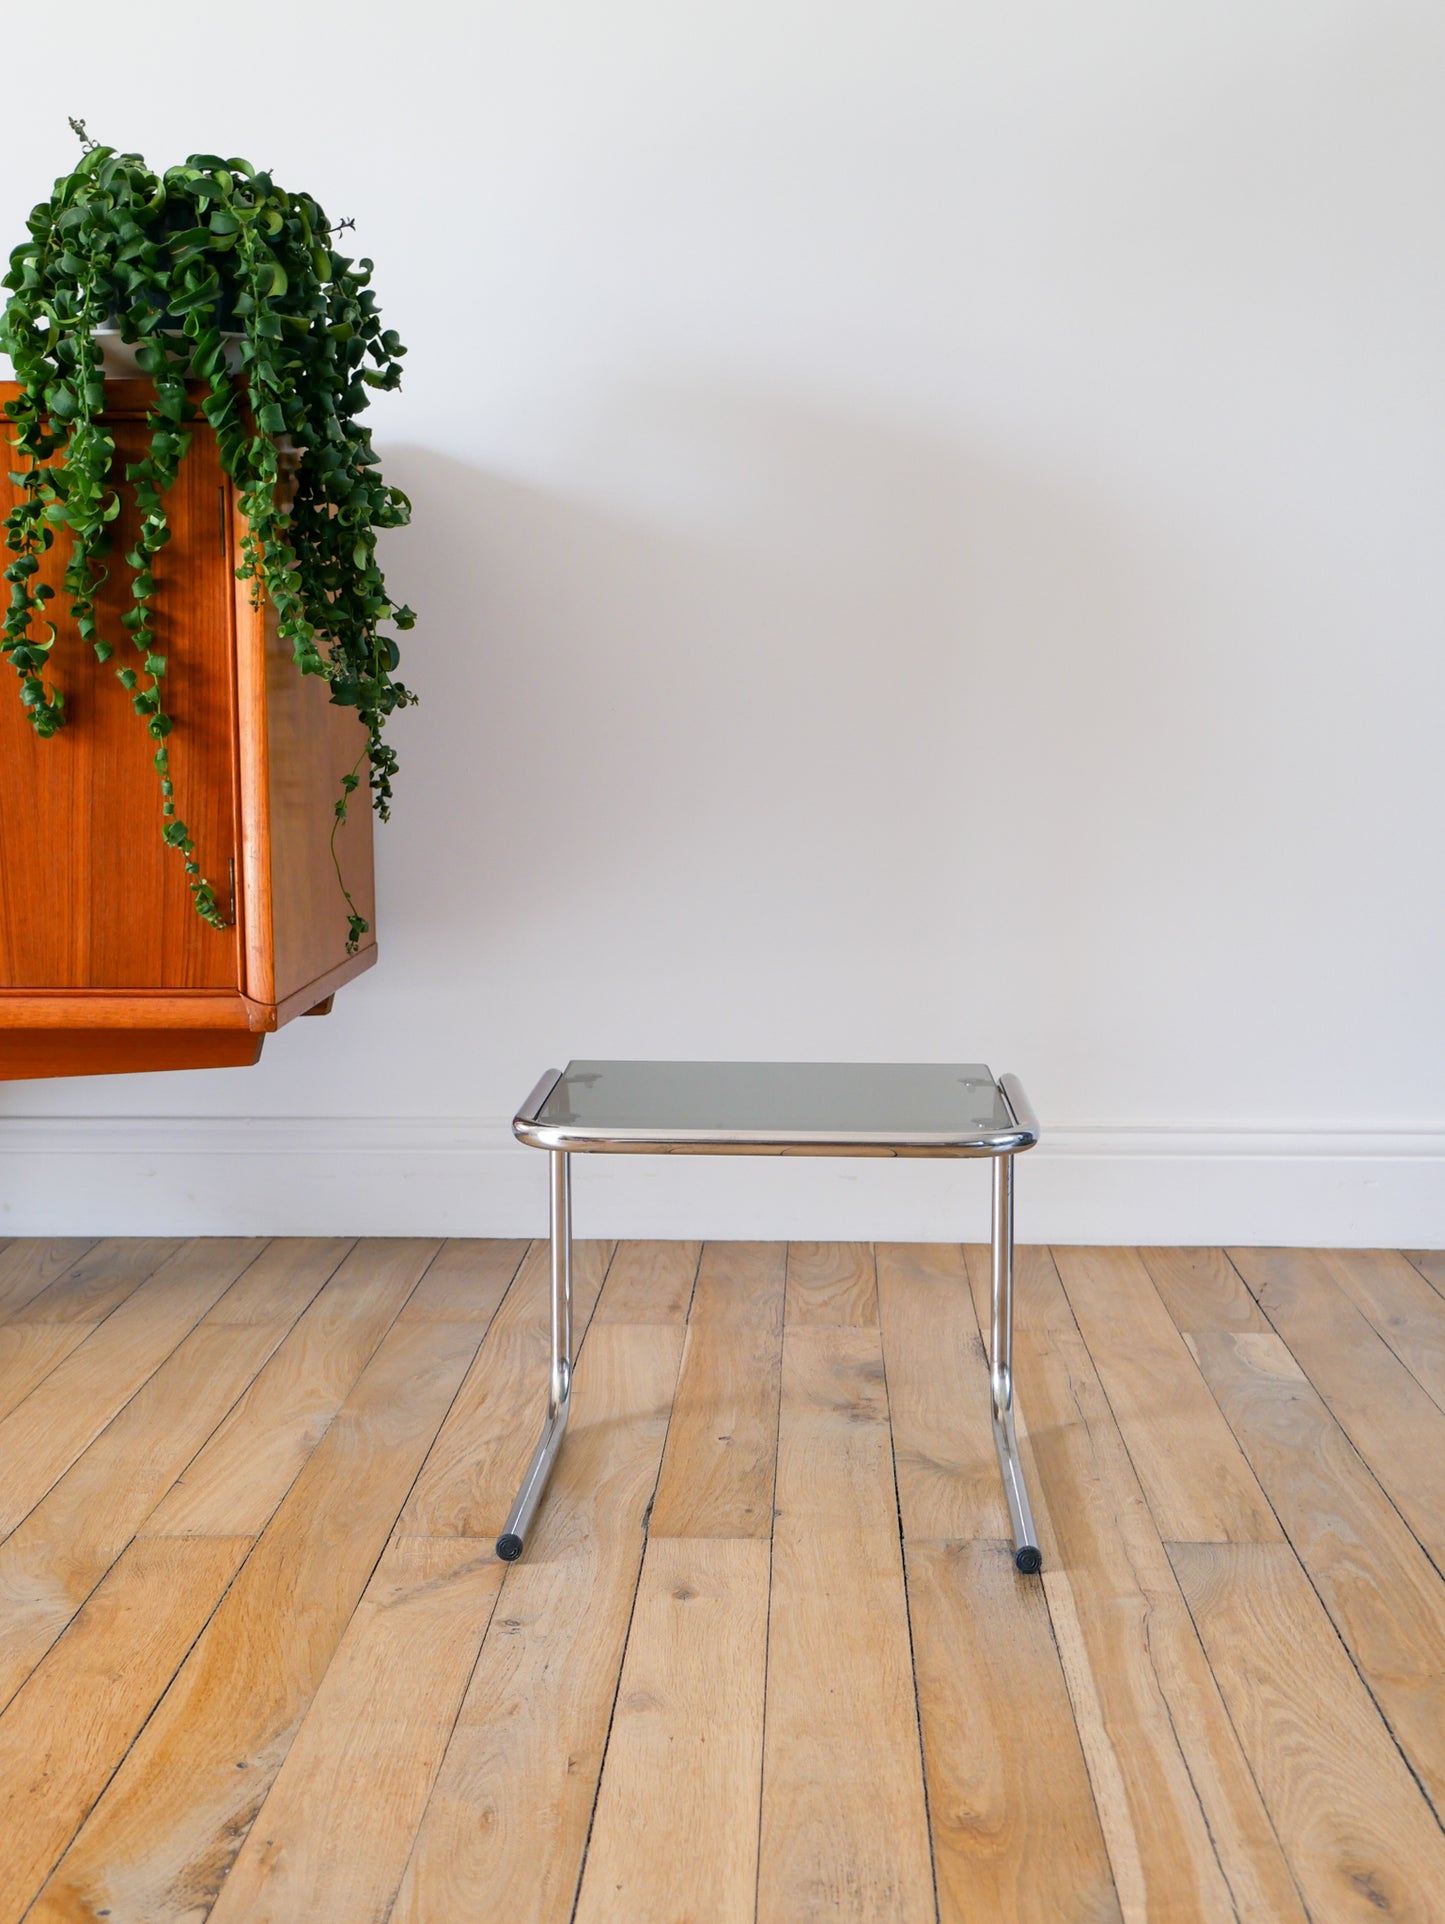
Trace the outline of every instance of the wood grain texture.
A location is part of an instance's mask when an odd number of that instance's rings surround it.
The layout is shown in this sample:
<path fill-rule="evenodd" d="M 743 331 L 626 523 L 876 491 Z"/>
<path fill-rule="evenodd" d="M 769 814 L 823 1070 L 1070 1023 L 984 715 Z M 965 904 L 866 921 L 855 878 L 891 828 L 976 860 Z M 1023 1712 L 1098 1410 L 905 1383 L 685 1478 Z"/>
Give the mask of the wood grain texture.
<path fill-rule="evenodd" d="M 1016 1329 L 1044 1330 L 1075 1327 L 1073 1316 L 1058 1277 L 1052 1250 L 1043 1246 L 1018 1244 L 1015 1251 L 1014 1280 L 1014 1320 Z M 979 1326 L 987 1343 L 991 1322 L 991 1251 L 988 1245 L 965 1245 L 964 1253 Z"/>
<path fill-rule="evenodd" d="M 7 1039 L 20 1030 L 142 1031 L 264 1029 L 275 1027 L 259 1004 L 249 1001 L 242 989 L 158 989 L 141 987 L 119 990 L 84 988 L 52 990 L 0 990 L 0 1030 Z"/>
<path fill-rule="evenodd" d="M 437 1245 L 425 1239 L 385 1239 L 358 1244 L 310 1304 L 271 1360 L 144 1523 L 147 1534 L 259 1534 L 340 1410 L 432 1258 Z"/>
<path fill-rule="evenodd" d="M 643 1517 L 654 1486 L 682 1348 L 681 1331 L 667 1325 L 606 1325 L 589 1333 L 586 1367 L 578 1373 L 570 1429 L 524 1560 L 510 1566 L 392 1914 L 392 1924 L 434 1924 L 437 1919 L 494 1916 L 515 1924 L 547 1924 L 568 1916 L 574 1902 L 643 1550 Z"/>
<path fill-rule="evenodd" d="M 1016 1574 L 1011 1543 L 914 1541 L 906 1545 L 907 1579 L 940 1917 L 945 1924 L 981 1918 L 1011 1924 L 1056 1924 L 1062 1919 L 1100 1924 L 1120 1916 L 1114 1882 L 1041 1586 Z"/>
<path fill-rule="evenodd" d="M 271 944 L 269 996 L 259 997 L 298 1017 L 324 996 L 337 969 L 353 975 L 376 961 L 376 922 L 372 813 L 364 781 L 334 841 L 335 859 L 358 912 L 371 926 L 355 959 L 346 958 L 347 912 L 333 865 L 334 808 L 344 775 L 356 771 L 365 747 L 365 730 L 355 710 L 331 703 L 325 682 L 296 673 L 290 646 L 280 637 L 272 603 L 253 609 L 247 584 L 233 582 L 239 681 L 252 695 L 264 698 L 264 767 L 242 778 L 254 807 L 265 785 L 264 846 L 256 848 L 260 835 L 248 835 L 244 866 L 248 887 L 263 886 Z M 261 730 L 251 728 L 240 738 L 243 757 L 260 745 Z"/>
<path fill-rule="evenodd" d="M 1169 1540 L 1277 1541 L 1281 1533 L 1273 1513 L 1185 1343 L 1135 1251 L 1069 1247 L 1056 1252 L 1057 1267 L 1079 1327 L 1088 1346 L 1161 1536 Z"/>
<path fill-rule="evenodd" d="M 12 1322 L 0 1325 L 0 1419 L 9 1414 L 53 1369 L 67 1355 L 91 1334 L 95 1325 L 78 1323 L 38 1323 Z"/>
<path fill-rule="evenodd" d="M 0 1082 L 88 1076 L 175 1072 L 180 1070 L 253 1066 L 259 1058 L 264 1036 L 254 1032 L 253 1011 L 239 995 L 224 1002 L 198 994 L 190 999 L 192 1005 L 209 1000 L 228 1017 L 224 1024 L 184 1022 L 172 1030 L 154 1024 L 132 1029 L 95 1020 L 101 1012 L 59 992 L 52 1000 L 52 1009 L 65 1011 L 66 1021 L 29 1028 L 15 1026 L 6 998 L 0 994 Z"/>
<path fill-rule="evenodd" d="M 472 1321 L 488 1326 L 529 1250 L 527 1239 L 488 1239 L 454 1238 L 445 1242 L 400 1312 L 405 1320 Z"/>
<path fill-rule="evenodd" d="M 878 1327 L 878 1313 L 874 1246 L 866 1243 L 793 1242 L 788 1249 L 785 1319 L 788 1323 L 809 1326 Z"/>
<path fill-rule="evenodd" d="M 98 1324 L 182 1247 L 181 1238 L 107 1238 L 97 1243 L 29 1301 L 22 1312 L 26 1323 L 59 1323 Z"/>
<path fill-rule="evenodd" d="M 1150 1917 L 1150 1881 L 1131 1810 L 1129 1782 L 1105 1719 L 1071 1578 L 1067 1571 L 1054 1567 L 1043 1570 L 1042 1581 L 1056 1648 L 1067 1683 L 1074 1720 L 1106 1846 L 1119 1910 L 1126 1924 L 1147 1924 Z"/>
<path fill-rule="evenodd" d="M 0 1719 L 0 1920 L 10 1924 L 27 1914 L 32 1897 L 88 1813 L 250 1547 L 249 1539 L 196 1539 L 182 1543 L 138 1543 L 125 1555 L 91 1598 L 77 1621 Z M 58 1913 L 70 1920 L 87 1915 L 72 1908 Z"/>
<path fill-rule="evenodd" d="M 682 1324 L 687 1321 L 701 1253 L 701 1243 L 680 1241 L 630 1241 L 619 1245 L 595 1312 L 599 1323 L 617 1322 L 631 1324 L 656 1322 Z"/>
<path fill-rule="evenodd" d="M 881 1344 L 877 1331 L 789 1328 L 784 1343 L 769 1637 L 758 1912 L 765 1924 L 846 1917 L 897 1924 L 934 1917 L 933 1886 Z"/>
<path fill-rule="evenodd" d="M 1171 1317 L 1182 1332 L 1229 1331 L 1271 1333 L 1271 1325 L 1222 1249 L 1214 1248 L 1171 1248 L 1145 1247 L 1138 1253 Z"/>
<path fill-rule="evenodd" d="M 279 1238 L 269 1241 L 204 1318 L 208 1324 L 293 1323 L 333 1275 L 354 1245 L 347 1238 Z M 380 1244 L 405 1252 L 437 1249 L 436 1243 L 418 1245 L 400 1240 Z"/>
<path fill-rule="evenodd" d="M 1445 1914 L 1445 1841 L 1288 1545 L 1190 1545 L 1170 1545 L 1170 1555 L 1239 1734 L 1303 1894 L 1315 1916 L 1333 1920 L 1428 1919 Z"/>
<path fill-rule="evenodd" d="M 1105 1835 L 1123 1898 L 1126 1886 L 1138 1895 L 1125 1916 L 1181 1921 L 1260 1917 L 1303 1924 L 1305 1912 L 1213 1679 L 1126 1449 L 1086 1348 L 1077 1335 L 1062 1331 L 1019 1333 L 1019 1375 L 1029 1386 L 1031 1438 L 1047 1509 L 1040 1523 L 1045 1570 L 1068 1578 L 1067 1617 L 1058 1643 L 1089 1760 L 1105 1751 L 1108 1772 L 1094 1778 Z"/>
<path fill-rule="evenodd" d="M 9 1701 L 125 1547 L 147 1515 L 285 1334 L 284 1324 L 214 1326 L 199 1323 L 77 1461 L 0 1546 L 0 1705 Z"/>
<path fill-rule="evenodd" d="M 397 1537 L 387 1546 L 210 1916 L 210 1924 L 272 1924 L 305 1919 L 307 1924 L 385 1924 L 501 1583 L 504 1566 L 470 1540 Z"/>
<path fill-rule="evenodd" d="M 1321 1600 L 1438 1813 L 1445 1817 L 1445 1584 L 1277 1335 L 1245 1332 L 1205 1332 L 1190 1339 L 1205 1377 L 1246 1452 Z"/>
<path fill-rule="evenodd" d="M 1280 1336 L 1436 1565 L 1445 1570 L 1445 1415 L 1346 1295 L 1317 1255 L 1301 1250 L 1241 1249 L 1229 1252 Z"/>
<path fill-rule="evenodd" d="M 0 844 L 0 987 L 24 989 L 123 988 L 205 989 L 242 985 L 238 931 L 208 928 L 193 912 L 180 859 L 162 844 L 154 745 L 115 674 L 130 649 L 119 620 L 131 605 L 129 569 L 114 563 L 95 597 L 100 627 L 118 653 L 104 665 L 76 634 L 62 592 L 51 607 L 58 631 L 53 678 L 65 692 L 67 724 L 51 741 L 39 741 L 24 718 L 13 676 L 0 699 L 0 786 L 7 830 Z M 234 768 L 236 734 L 230 573 L 217 509 L 224 483 L 213 432 L 201 421 L 165 505 L 173 536 L 155 558 L 157 638 L 168 659 L 167 707 L 176 725 L 168 741 L 178 806 L 196 842 L 197 859 L 226 905 L 229 865 L 240 853 Z M 143 421 L 106 417 L 119 465 L 141 459 L 146 436 Z M 131 489 L 121 488 L 121 512 L 113 531 L 117 558 L 134 543 L 138 522 Z M 63 530 L 42 566 L 40 577 L 58 586 L 70 548 Z M 17 497 L 5 464 L 0 467 L 0 516 Z M 18 391 L 0 382 L 0 402 Z"/>
<path fill-rule="evenodd" d="M 1330 1250 L 1317 1252 L 1328 1272 L 1439 1408 L 1445 1409 L 1445 1324 L 1440 1295 L 1431 1284 L 1400 1252 L 1389 1250 Z"/>
<path fill-rule="evenodd" d="M 478 1355 L 407 1503 L 400 1527 L 406 1534 L 474 1537 L 496 1540 L 536 1443 L 544 1416 L 550 1353 L 549 1246 L 540 1242 L 530 1248 L 483 1339 Z M 615 1245 L 578 1240 L 573 1259 L 574 1345 L 580 1378 L 591 1318 Z"/>
<path fill-rule="evenodd" d="M 615 1919 L 708 1919 L 710 1924 L 750 1924 L 755 1908 L 769 1584 L 769 1546 L 753 1539 L 663 1539 L 652 1536 L 647 1545 L 612 1722 L 575 1924 L 612 1924 Z M 649 1839 L 676 1838 L 679 1848 L 648 1847 Z"/>
<path fill-rule="evenodd" d="M 682 1367 L 650 1526 L 662 1537 L 767 1537 L 771 1530 L 786 1266 L 785 1246 L 744 1243 L 708 1243 L 702 1251 Z"/>
<path fill-rule="evenodd" d="M 1041 1582 L 1015 1576 L 992 1448 L 980 1318 L 989 1315 L 986 1249 L 884 1247 L 876 1253 L 880 1326 L 806 1319 L 860 1314 L 861 1257 L 737 1245 L 578 1245 L 574 1418 L 524 1559 L 503 1567 L 491 1547 L 540 1423 L 548 1322 L 546 1244 L 412 1241 L 45 1245 L 0 1241 L 0 1487 L 26 1511 L 1 1549 L 0 1721 L 0 1913 L 56 1924 L 267 1924 L 451 1924 L 451 1919 L 647 1920 L 984 1918 L 1167 1924 L 1437 1915 L 1445 1752 L 1445 1580 L 1410 1527 L 1430 1518 L 1440 1413 L 1408 1360 L 1434 1354 L 1436 1284 L 1376 1252 L 1238 1252 L 1243 1278 L 1221 1251 L 1061 1253 L 1074 1305 L 1047 1249 L 1019 1252 L 1021 1438 L 1046 1565 Z M 1217 1517 L 1219 1466 L 1232 1447 L 1287 1542 L 1161 1542 L 1156 1511 L 1197 1528 Z M 663 1535 L 664 1499 L 728 1531 Z"/>
<path fill-rule="evenodd" d="M 257 1255 L 261 1245 L 249 1240 L 216 1238 L 188 1242 L 60 1364 L 0 1424 L 0 1533 L 17 1525 Z"/>
<path fill-rule="evenodd" d="M 903 1528 L 907 1538 L 950 1540 L 1007 1536 L 1009 1527 L 990 1420 L 989 1373 L 962 1251 L 958 1245 L 879 1244 L 876 1254 L 881 1324 Z"/>
<path fill-rule="evenodd" d="M 475 1351 L 475 1325 L 417 1324 L 394 1327 L 310 1459 L 141 1734 L 35 1903 L 34 1924 L 56 1924 L 105 1911 L 116 1924 L 177 1924 L 209 1910 L 292 1741 L 387 1539 L 398 1508 Z M 307 1598 L 304 1611 L 291 1607 L 295 1596 Z"/>
<path fill-rule="evenodd" d="M 95 1238 L 37 1238 L 12 1241 L 0 1246 L 0 1320 L 23 1313 L 26 1306 L 54 1280 L 70 1269 L 94 1244 Z"/>
<path fill-rule="evenodd" d="M 235 491 L 221 470 L 213 431 L 199 419 L 166 506 L 172 537 L 155 560 L 157 636 L 169 662 L 167 706 L 176 725 L 168 740 L 176 798 L 230 927 L 211 929 L 194 914 L 181 863 L 161 842 L 153 746 L 114 675 L 126 649 L 119 618 L 130 605 L 129 569 L 115 565 L 95 596 L 102 629 L 121 653 L 104 666 L 76 635 L 63 594 L 49 606 L 58 630 L 54 677 L 65 693 L 67 724 L 51 742 L 38 741 L 25 720 L 14 681 L 0 705 L 0 794 L 8 829 L 0 853 L 0 1079 L 247 1064 L 257 1059 L 261 1033 L 305 1012 L 376 960 L 374 932 L 355 957 L 346 956 L 347 912 L 332 866 L 333 805 L 364 744 L 358 715 L 330 703 L 324 683 L 297 674 L 268 601 L 253 607 L 250 587 L 235 580 L 239 530 Z M 376 927 L 371 811 L 363 793 L 336 837 L 336 853 L 359 912 Z M 116 444 L 116 468 L 137 459 L 147 430 L 133 399 L 147 383 L 109 383 L 104 421 Z M 106 990 L 173 997 L 177 1014 L 169 1023 L 153 1008 L 134 1023 L 86 994 Z M 132 544 L 136 524 L 132 490 L 121 486 L 116 554 Z M 57 584 L 70 546 L 63 530 L 42 566 L 42 579 Z M 0 517 L 16 493 L 0 468 Z M 0 402 L 16 395 L 14 383 L 0 383 Z"/>
<path fill-rule="evenodd" d="M 1439 1292 L 1445 1293 L 1445 1251 L 1411 1250 L 1402 1253 Z"/>

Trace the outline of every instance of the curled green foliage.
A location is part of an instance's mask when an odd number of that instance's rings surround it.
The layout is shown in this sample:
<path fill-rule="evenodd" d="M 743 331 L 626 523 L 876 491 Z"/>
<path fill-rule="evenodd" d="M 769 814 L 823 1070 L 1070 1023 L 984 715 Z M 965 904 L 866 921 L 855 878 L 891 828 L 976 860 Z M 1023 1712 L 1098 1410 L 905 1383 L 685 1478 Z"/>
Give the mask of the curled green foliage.
<path fill-rule="evenodd" d="M 217 928 L 225 923 L 176 803 L 167 744 L 173 723 L 163 700 L 167 660 L 156 630 L 155 558 L 171 535 L 164 502 L 185 458 L 196 408 L 186 382 L 205 384 L 199 411 L 215 433 L 222 466 L 235 485 L 245 524 L 239 576 L 270 600 L 299 671 L 327 680 L 332 702 L 357 709 L 365 728 L 371 802 L 387 819 L 397 758 L 382 736 L 387 717 L 416 698 L 396 677 L 400 650 L 388 631 L 412 628 L 412 610 L 391 604 L 376 557 L 376 532 L 410 520 L 406 495 L 383 481 L 362 415 L 374 390 L 398 387 L 404 350 L 395 332 L 383 330 L 370 284 L 371 260 L 352 261 L 331 245 L 338 232 L 312 197 L 288 192 L 244 161 L 199 154 L 158 177 L 140 157 L 95 144 L 72 122 L 86 147 L 79 164 L 29 216 L 29 238 L 11 253 L 0 336 L 22 392 L 5 407 L 23 466 L 11 477 L 21 496 L 5 522 L 10 593 L 0 646 L 21 678 L 21 697 L 36 733 L 47 738 L 65 723 L 64 697 L 53 676 L 54 623 L 45 612 L 54 590 L 39 580 L 41 558 L 62 526 L 72 538 L 63 586 L 72 621 L 104 662 L 119 639 L 101 634 L 95 606 L 119 506 L 112 441 L 99 420 L 106 402 L 95 330 L 116 325 L 154 385 L 145 458 L 124 468 L 138 510 L 139 534 L 126 556 L 132 605 L 121 621 L 132 646 L 117 674 L 156 745 L 165 842 L 181 851 L 196 911 Z M 343 884 L 352 953 L 368 929 Z M 335 808 L 339 828 L 360 775 L 351 772 Z M 239 335 L 239 369 L 227 350 Z"/>

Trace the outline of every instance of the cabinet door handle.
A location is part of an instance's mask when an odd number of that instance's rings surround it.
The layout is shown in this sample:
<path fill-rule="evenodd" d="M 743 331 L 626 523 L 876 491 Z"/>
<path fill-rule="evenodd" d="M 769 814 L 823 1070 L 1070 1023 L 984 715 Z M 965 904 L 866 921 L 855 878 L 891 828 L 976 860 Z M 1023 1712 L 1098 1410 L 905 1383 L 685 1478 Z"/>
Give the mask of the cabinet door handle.
<path fill-rule="evenodd" d="M 220 537 L 223 548 L 226 546 L 227 538 L 226 493 L 225 487 L 222 483 L 218 488 L 218 516 Z"/>

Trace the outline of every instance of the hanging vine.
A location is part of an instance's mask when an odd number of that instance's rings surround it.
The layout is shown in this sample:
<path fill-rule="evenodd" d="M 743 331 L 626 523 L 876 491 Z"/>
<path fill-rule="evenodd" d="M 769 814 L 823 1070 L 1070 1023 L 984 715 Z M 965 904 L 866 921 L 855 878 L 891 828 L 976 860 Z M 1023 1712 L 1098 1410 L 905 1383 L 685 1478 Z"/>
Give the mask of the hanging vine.
<path fill-rule="evenodd" d="M 365 766 L 375 809 L 388 818 L 397 756 L 382 734 L 389 716 L 416 698 L 396 676 L 400 649 L 387 629 L 410 630 L 414 613 L 390 601 L 376 556 L 377 532 L 409 521 L 408 498 L 383 480 L 363 415 L 373 390 L 398 387 L 404 349 L 395 331 L 383 330 L 370 283 L 373 261 L 348 259 L 333 244 L 339 234 L 312 197 L 288 192 L 244 161 L 200 154 L 158 176 L 138 157 L 97 144 L 72 120 L 85 149 L 78 165 L 28 217 L 29 237 L 11 253 L 0 339 L 22 392 L 5 406 L 22 466 L 10 477 L 20 496 L 5 522 L 9 595 L 0 648 L 20 677 L 20 697 L 38 736 L 52 737 L 67 719 L 57 672 L 52 587 L 41 579 L 41 560 L 61 528 L 71 537 L 62 589 L 75 630 L 103 662 L 115 656 L 122 637 L 102 632 L 95 597 L 107 577 L 121 484 L 132 489 L 140 530 L 125 556 L 130 600 L 117 676 L 154 743 L 164 840 L 181 854 L 195 910 L 214 927 L 225 923 L 178 804 L 168 748 L 167 657 L 157 632 L 155 559 L 171 536 L 165 502 L 186 455 L 197 410 L 215 433 L 221 466 L 234 483 L 244 524 L 239 571 L 258 605 L 268 596 L 298 670 L 329 682 L 331 702 L 356 709 L 366 730 L 364 751 L 337 796 L 331 853 L 348 911 L 348 953 L 369 930 L 343 880 L 334 844 Z M 144 456 L 115 476 L 115 447 L 100 418 L 106 402 L 96 331 L 115 326 L 153 385 Z"/>

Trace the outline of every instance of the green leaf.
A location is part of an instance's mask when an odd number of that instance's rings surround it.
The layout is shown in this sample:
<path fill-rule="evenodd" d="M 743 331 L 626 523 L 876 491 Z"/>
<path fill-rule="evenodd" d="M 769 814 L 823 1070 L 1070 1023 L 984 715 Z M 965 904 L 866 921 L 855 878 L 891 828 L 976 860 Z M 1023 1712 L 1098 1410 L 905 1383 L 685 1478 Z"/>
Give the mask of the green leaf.
<path fill-rule="evenodd" d="M 385 820 L 397 761 L 380 732 L 387 716 L 416 699 L 396 678 L 399 646 L 379 625 L 411 626 L 412 610 L 391 605 L 376 559 L 373 536 L 410 518 L 405 497 L 381 481 L 378 456 L 358 418 L 373 394 L 396 386 L 403 346 L 395 331 L 383 329 L 366 259 L 354 264 L 330 247 L 325 215 L 310 195 L 288 193 L 245 161 L 200 154 L 159 176 L 139 157 L 94 146 L 31 215 L 2 280 L 12 297 L 0 318 L 0 337 L 19 384 L 2 407 L 19 451 L 8 531 L 12 604 L 4 637 L 35 735 L 50 737 L 66 722 L 64 698 L 45 680 L 56 628 L 40 616 L 56 591 L 37 571 L 59 528 L 76 531 L 64 578 L 74 637 L 104 661 L 113 658 L 94 613 L 111 531 L 126 496 L 138 528 L 129 538 L 130 596 L 121 624 L 137 652 L 120 676 L 152 740 L 167 842 L 179 850 L 196 913 L 218 928 L 222 923 L 191 838 L 181 821 L 165 743 L 173 723 L 160 704 L 171 668 L 157 637 L 167 631 L 169 585 L 156 579 L 154 559 L 171 538 L 166 503 L 185 470 L 193 410 L 183 377 L 209 385 L 201 408 L 236 494 L 243 531 L 236 571 L 260 607 L 267 598 L 298 672 L 326 680 L 331 700 L 360 714 L 366 733 L 370 801 Z M 121 462 L 100 419 L 106 396 L 84 334 L 97 303 L 113 304 L 144 372 L 156 382 L 144 459 Z M 248 390 L 232 378 L 217 321 L 223 311 L 245 330 L 241 358 Z M 282 496 L 277 444 L 288 433 L 297 443 L 298 488 Z M 338 874 L 352 949 L 368 931 Z M 333 804 L 338 824 L 363 777 L 348 775 Z"/>

